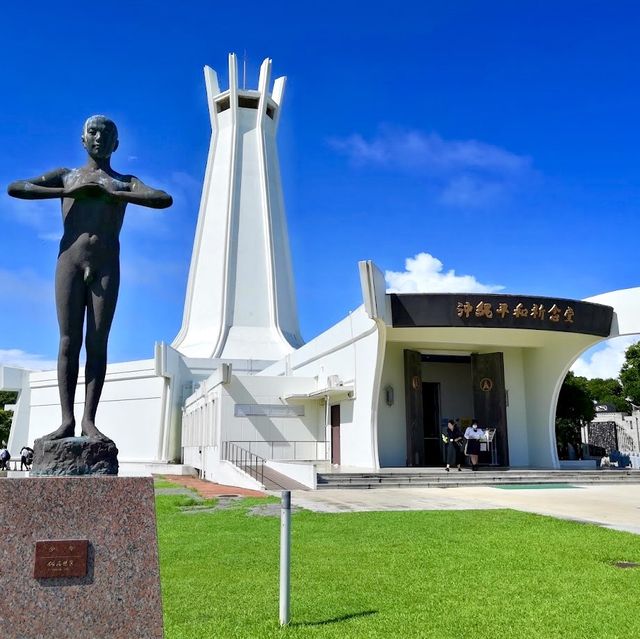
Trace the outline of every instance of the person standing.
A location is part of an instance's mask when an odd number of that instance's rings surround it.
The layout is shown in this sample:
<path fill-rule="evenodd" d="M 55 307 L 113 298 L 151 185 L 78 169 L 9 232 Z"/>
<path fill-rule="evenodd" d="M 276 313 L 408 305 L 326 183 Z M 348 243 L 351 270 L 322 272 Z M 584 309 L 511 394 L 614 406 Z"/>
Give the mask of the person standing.
<path fill-rule="evenodd" d="M 449 472 L 451 465 L 456 465 L 459 471 L 461 471 L 461 449 L 463 438 L 462 433 L 459 428 L 452 419 L 449 419 L 447 425 L 442 434 L 442 438 L 445 449 L 446 471 Z"/>
<path fill-rule="evenodd" d="M 478 459 L 480 451 L 480 440 L 484 435 L 484 431 L 479 427 L 476 419 L 474 419 L 471 426 L 467 427 L 463 437 L 467 440 L 466 442 L 465 453 L 470 457 L 473 471 L 478 471 Z"/>
<path fill-rule="evenodd" d="M 24 446 L 20 452 L 21 460 L 20 467 L 20 471 L 25 470 L 30 471 L 29 464 L 29 459 L 32 452 L 33 452 L 31 448 Z"/>
<path fill-rule="evenodd" d="M 0 471 L 4 470 L 8 470 L 7 465 L 9 461 L 11 456 L 9 452 L 3 443 L 0 447 Z"/>

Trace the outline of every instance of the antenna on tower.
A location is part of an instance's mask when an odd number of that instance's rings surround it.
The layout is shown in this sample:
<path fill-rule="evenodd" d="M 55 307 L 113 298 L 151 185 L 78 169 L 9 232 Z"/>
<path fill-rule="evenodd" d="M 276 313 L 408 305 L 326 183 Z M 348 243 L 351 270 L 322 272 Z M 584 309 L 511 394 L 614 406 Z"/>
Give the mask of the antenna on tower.
<path fill-rule="evenodd" d="M 247 54 L 246 49 L 244 49 L 243 64 L 243 90 L 246 90 L 246 70 Z"/>

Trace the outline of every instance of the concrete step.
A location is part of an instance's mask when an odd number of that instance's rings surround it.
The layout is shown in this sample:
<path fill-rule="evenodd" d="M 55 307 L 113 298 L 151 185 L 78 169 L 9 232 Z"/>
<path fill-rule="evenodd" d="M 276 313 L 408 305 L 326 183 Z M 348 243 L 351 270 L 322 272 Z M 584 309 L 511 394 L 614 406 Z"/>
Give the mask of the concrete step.
<path fill-rule="evenodd" d="M 466 470 L 461 473 L 453 469 L 449 474 L 439 468 L 438 472 L 430 471 L 405 473 L 401 472 L 389 473 L 318 473 L 317 489 L 340 488 L 362 489 L 402 487 L 440 487 L 481 486 L 566 483 L 571 484 L 614 484 L 625 483 L 629 484 L 640 483 L 640 471 L 614 470 L 582 471 L 506 471 L 501 472 L 489 471 L 474 472 Z"/>

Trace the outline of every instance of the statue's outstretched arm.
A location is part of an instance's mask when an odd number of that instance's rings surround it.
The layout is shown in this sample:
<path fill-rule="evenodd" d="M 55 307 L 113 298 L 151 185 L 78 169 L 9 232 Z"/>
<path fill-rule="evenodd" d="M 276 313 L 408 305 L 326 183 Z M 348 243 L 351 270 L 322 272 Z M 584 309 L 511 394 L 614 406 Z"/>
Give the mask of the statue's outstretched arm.
<path fill-rule="evenodd" d="M 162 190 L 152 188 L 146 185 L 138 178 L 132 177 L 130 183 L 130 190 L 126 191 L 114 191 L 111 195 L 122 201 L 152 208 L 166 208 L 172 205 L 173 201 L 172 196 Z"/>
<path fill-rule="evenodd" d="M 24 199 L 45 199 L 60 198 L 64 196 L 64 190 L 63 177 L 69 170 L 65 168 L 59 168 L 39 176 L 24 180 L 15 181 L 8 186 L 8 194 L 14 197 Z"/>

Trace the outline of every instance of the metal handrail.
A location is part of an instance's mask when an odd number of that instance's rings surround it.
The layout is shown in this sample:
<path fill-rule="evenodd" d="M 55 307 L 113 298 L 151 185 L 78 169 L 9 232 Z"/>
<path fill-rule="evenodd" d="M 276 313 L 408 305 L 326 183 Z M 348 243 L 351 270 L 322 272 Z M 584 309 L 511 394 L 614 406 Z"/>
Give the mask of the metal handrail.
<path fill-rule="evenodd" d="M 239 468 L 253 477 L 262 484 L 264 484 L 264 467 L 265 459 L 255 454 L 231 441 L 223 441 L 223 459 L 229 461 Z"/>
<path fill-rule="evenodd" d="M 306 446 L 313 446 L 316 454 L 309 457 L 304 457 L 298 461 L 307 460 L 324 460 L 328 459 L 328 441 L 319 440 L 230 440 L 230 442 L 253 453 L 253 448 L 265 447 L 269 447 L 268 456 L 269 459 L 279 459 L 274 453 L 274 450 L 279 447 L 286 447 L 293 448 L 293 458 L 288 457 L 285 459 L 294 461 L 298 460 L 298 450 Z M 324 453 L 318 454 L 319 447 L 324 448 Z"/>

